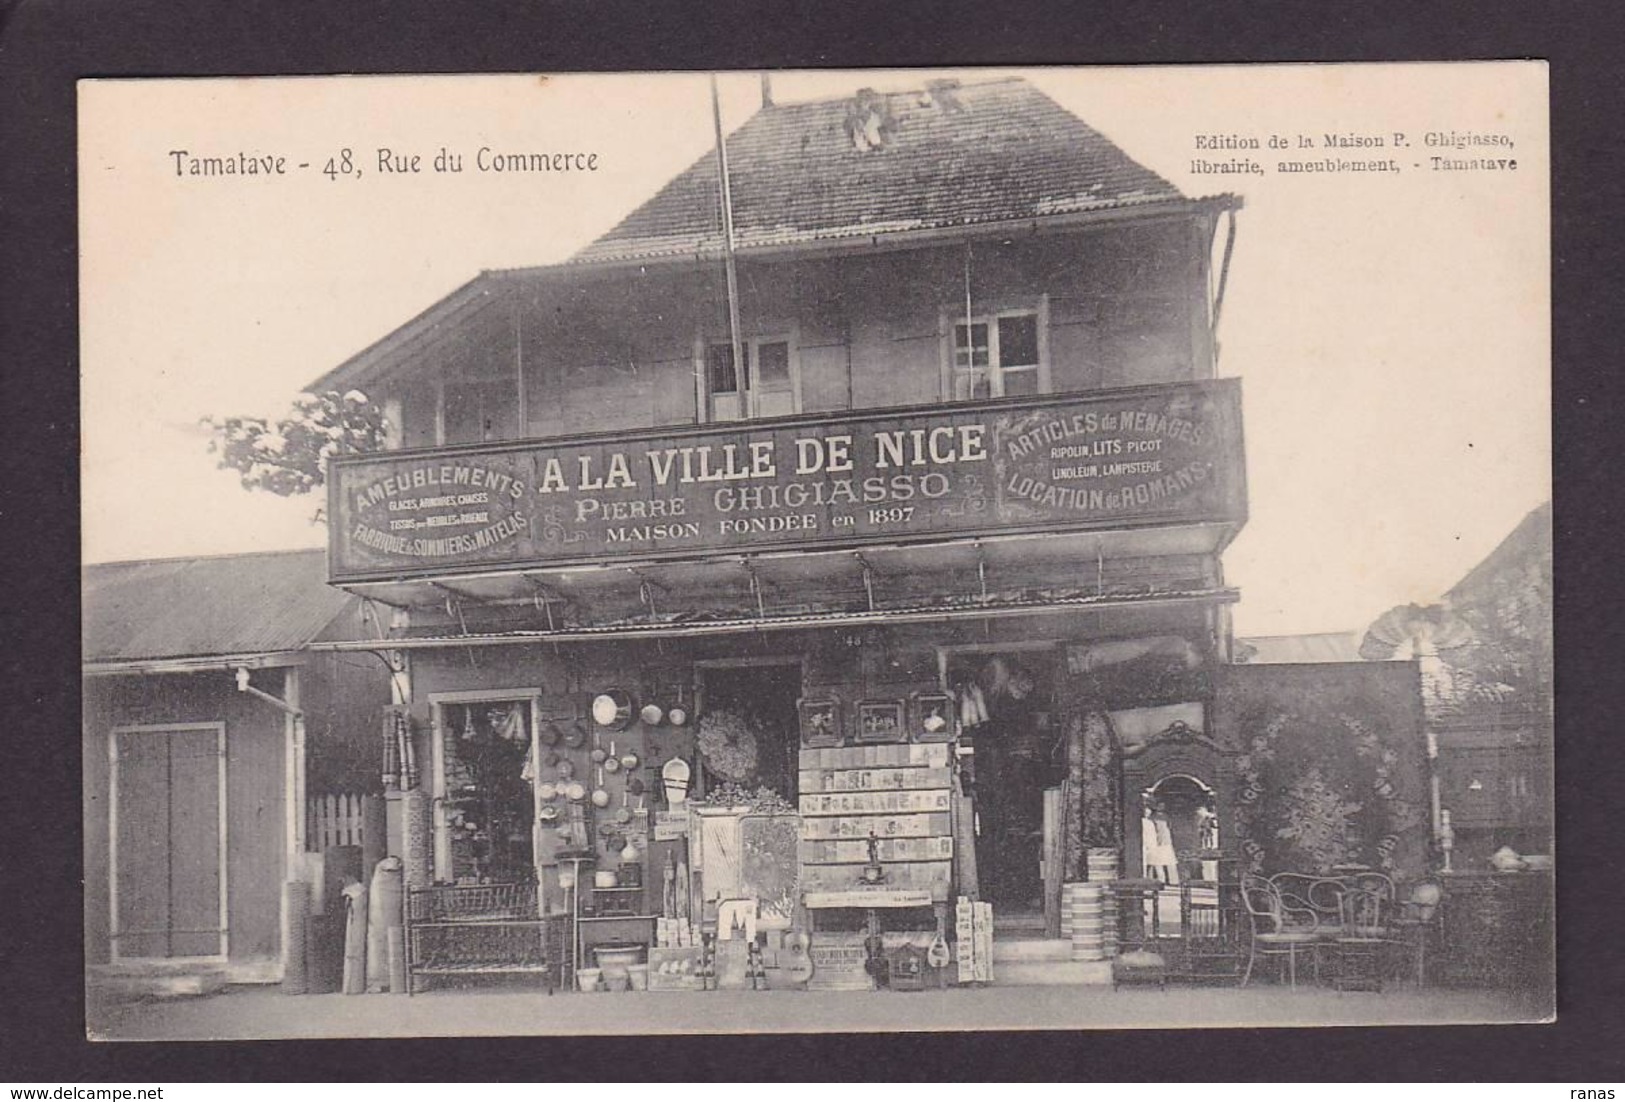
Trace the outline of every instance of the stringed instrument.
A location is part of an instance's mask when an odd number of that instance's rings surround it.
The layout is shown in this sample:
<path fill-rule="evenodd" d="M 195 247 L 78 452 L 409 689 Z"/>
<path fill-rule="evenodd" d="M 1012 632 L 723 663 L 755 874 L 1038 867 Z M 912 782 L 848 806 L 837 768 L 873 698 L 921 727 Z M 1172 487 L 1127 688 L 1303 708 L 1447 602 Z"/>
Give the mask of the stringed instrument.
<path fill-rule="evenodd" d="M 887 986 L 889 979 L 889 963 L 884 952 L 884 942 L 878 918 L 872 909 L 868 914 L 867 929 L 868 933 L 865 939 L 865 970 L 875 981 L 878 986 Z"/>
<path fill-rule="evenodd" d="M 780 958 L 780 971 L 787 981 L 803 986 L 812 978 L 814 967 L 809 951 L 811 939 L 807 933 L 799 929 L 792 929 L 785 937 Z"/>

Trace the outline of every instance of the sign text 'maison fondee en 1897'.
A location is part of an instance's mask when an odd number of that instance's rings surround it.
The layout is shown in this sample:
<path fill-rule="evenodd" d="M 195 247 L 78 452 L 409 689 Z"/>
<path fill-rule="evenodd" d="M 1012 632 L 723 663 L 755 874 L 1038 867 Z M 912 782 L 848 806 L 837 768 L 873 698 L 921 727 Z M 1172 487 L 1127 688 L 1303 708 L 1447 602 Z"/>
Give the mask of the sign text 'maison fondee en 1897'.
<path fill-rule="evenodd" d="M 734 423 L 659 431 L 345 457 L 330 470 L 330 572 L 335 580 L 417 576 L 503 568 L 696 557 L 710 553 L 857 546 L 872 542 L 1241 519 L 1244 503 L 1238 388 L 1233 379 L 921 410 Z"/>

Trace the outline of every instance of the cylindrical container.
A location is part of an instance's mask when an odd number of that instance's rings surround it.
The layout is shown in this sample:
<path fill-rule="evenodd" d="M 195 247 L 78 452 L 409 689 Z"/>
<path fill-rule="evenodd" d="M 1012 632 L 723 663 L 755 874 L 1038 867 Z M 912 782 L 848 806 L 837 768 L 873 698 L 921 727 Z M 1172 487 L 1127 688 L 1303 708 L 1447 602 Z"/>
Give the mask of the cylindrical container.
<path fill-rule="evenodd" d="M 646 991 L 648 987 L 648 964 L 635 964 L 628 967 L 628 974 L 631 991 Z"/>
<path fill-rule="evenodd" d="M 281 988 L 282 994 L 299 995 L 307 993 L 307 940 L 310 885 L 303 881 L 288 881 L 283 885 L 282 900 L 282 925 L 286 932 L 285 965 Z"/>
<path fill-rule="evenodd" d="M 581 968 L 576 971 L 576 979 L 578 988 L 581 992 L 588 993 L 594 992 L 600 989 L 601 970 L 597 968 Z"/>

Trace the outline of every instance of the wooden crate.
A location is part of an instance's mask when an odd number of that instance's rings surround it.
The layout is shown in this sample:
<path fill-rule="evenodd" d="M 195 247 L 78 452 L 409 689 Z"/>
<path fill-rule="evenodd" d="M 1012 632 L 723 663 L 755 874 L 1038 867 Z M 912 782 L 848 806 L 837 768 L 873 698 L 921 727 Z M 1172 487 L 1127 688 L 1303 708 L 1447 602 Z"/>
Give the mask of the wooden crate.
<path fill-rule="evenodd" d="M 702 957 L 702 951 L 699 947 L 655 948 L 648 950 L 648 990 L 653 991 L 696 991 L 705 989 L 704 979 L 697 973 Z M 674 964 L 680 966 L 686 963 L 688 971 L 678 972 L 661 971 L 663 967 Z"/>

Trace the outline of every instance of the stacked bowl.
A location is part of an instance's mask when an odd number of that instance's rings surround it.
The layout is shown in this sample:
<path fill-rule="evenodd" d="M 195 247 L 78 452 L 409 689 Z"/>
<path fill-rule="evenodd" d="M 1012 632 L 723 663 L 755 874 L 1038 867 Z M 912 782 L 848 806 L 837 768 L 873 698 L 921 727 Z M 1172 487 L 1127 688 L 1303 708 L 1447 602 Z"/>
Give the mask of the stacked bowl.
<path fill-rule="evenodd" d="M 1071 958 L 1078 961 L 1096 961 L 1105 959 L 1104 935 L 1105 919 L 1104 885 L 1099 882 L 1075 882 L 1063 885 L 1063 913 L 1070 918 L 1069 936 L 1072 948 Z"/>

